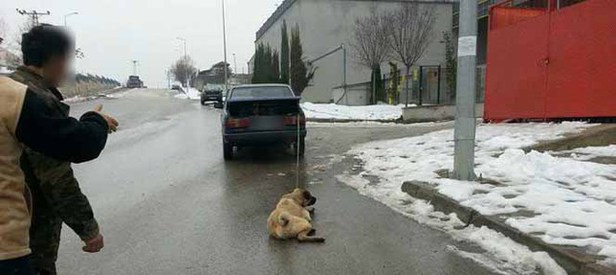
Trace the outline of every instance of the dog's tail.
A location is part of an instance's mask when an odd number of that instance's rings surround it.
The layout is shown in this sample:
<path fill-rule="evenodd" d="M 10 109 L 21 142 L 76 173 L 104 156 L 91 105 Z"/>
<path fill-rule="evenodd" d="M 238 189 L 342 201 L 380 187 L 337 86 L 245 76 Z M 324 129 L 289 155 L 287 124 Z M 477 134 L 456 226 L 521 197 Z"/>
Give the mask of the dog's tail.
<path fill-rule="evenodd" d="M 303 231 L 298 234 L 297 238 L 299 242 L 310 242 L 321 243 L 325 242 L 325 238 L 321 237 L 309 236 L 311 231 L 309 230 L 305 231 Z"/>

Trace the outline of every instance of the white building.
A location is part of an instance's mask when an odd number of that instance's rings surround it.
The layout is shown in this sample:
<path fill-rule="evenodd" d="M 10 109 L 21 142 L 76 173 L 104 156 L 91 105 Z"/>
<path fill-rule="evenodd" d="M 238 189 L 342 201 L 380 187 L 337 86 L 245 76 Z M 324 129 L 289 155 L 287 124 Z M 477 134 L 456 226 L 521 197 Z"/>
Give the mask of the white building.
<path fill-rule="evenodd" d="M 431 43 L 417 66 L 424 65 L 432 66 L 445 65 L 445 45 L 443 41 L 443 32 L 451 30 L 452 24 L 453 5 L 451 0 L 312 0 L 285 0 L 257 32 L 255 44 L 263 43 L 269 45 L 280 52 L 281 38 L 281 25 L 286 21 L 289 33 L 294 26 L 299 26 L 304 54 L 307 59 L 311 60 L 343 44 L 346 45 L 348 55 L 347 62 L 347 84 L 351 86 L 357 83 L 362 83 L 370 81 L 370 70 L 360 65 L 355 61 L 354 52 L 350 46 L 353 35 L 353 29 L 356 19 L 370 15 L 372 11 L 380 12 L 394 10 L 409 2 L 418 2 L 423 5 L 431 5 L 435 7 L 436 18 Z M 304 91 L 303 95 L 304 101 L 317 102 L 330 102 L 341 95 L 339 91 L 334 92 L 335 88 L 343 85 L 343 59 L 342 50 L 314 63 L 317 70 L 311 86 Z M 354 90 L 349 90 L 350 98 L 348 104 L 358 105 L 367 103 L 367 96 L 365 92 Z M 381 65 L 383 73 L 389 72 L 389 66 L 387 62 Z"/>

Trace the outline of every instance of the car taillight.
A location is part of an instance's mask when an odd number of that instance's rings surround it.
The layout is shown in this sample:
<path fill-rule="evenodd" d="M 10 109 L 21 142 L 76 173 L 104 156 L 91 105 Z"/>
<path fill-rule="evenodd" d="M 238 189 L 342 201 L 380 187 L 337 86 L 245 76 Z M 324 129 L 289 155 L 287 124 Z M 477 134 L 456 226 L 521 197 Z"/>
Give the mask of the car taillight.
<path fill-rule="evenodd" d="M 250 119 L 248 118 L 228 118 L 226 121 L 226 128 L 248 128 L 250 125 Z"/>
<path fill-rule="evenodd" d="M 285 126 L 286 125 L 297 125 L 298 117 L 299 116 L 286 116 L 284 119 Z M 300 125 L 305 125 L 306 121 L 304 116 L 303 115 L 299 117 Z"/>

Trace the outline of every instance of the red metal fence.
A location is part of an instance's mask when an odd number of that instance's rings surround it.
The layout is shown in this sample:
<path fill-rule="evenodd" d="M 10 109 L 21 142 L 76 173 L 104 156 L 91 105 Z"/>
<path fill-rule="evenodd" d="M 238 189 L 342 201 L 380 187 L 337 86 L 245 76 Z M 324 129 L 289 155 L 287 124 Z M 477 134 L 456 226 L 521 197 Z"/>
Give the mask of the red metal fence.
<path fill-rule="evenodd" d="M 490 8 L 485 105 L 484 119 L 491 121 L 500 121 L 512 119 L 542 119 L 573 118 L 616 117 L 616 0 L 588 0 L 584 1 L 534 0 L 531 5 L 525 7 L 513 6 L 510 0 Z M 561 3 L 581 2 L 566 6 Z"/>

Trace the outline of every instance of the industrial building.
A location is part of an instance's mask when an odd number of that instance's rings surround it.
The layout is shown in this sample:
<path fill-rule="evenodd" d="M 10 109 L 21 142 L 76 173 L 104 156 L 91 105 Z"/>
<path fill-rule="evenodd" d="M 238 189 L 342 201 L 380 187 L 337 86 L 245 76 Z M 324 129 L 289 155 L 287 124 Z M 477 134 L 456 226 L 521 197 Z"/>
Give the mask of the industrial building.
<path fill-rule="evenodd" d="M 348 97 L 341 102 L 351 105 L 363 105 L 368 103 L 369 89 L 365 83 L 370 81 L 371 71 L 357 63 L 353 51 L 349 46 L 352 42 L 354 25 L 357 19 L 368 16 L 374 11 L 381 12 L 393 10 L 410 2 L 417 2 L 423 5 L 434 5 L 436 18 L 430 44 L 423 57 L 417 62 L 416 66 L 427 66 L 436 67 L 445 65 L 445 45 L 443 41 L 443 32 L 451 31 L 454 5 L 452 0 L 383 0 L 379 1 L 355 0 L 285 0 L 256 33 L 255 45 L 262 43 L 270 46 L 280 52 L 281 38 L 281 26 L 285 21 L 289 29 L 299 26 L 305 58 L 309 61 L 343 45 L 347 50 L 346 81 L 348 89 Z M 303 100 L 311 102 L 327 102 L 338 101 L 342 95 L 344 63 L 343 50 L 337 52 L 313 63 L 317 68 L 315 76 L 311 84 L 303 93 Z M 384 73 L 389 72 L 387 61 L 381 66 Z M 437 85 L 442 89 L 446 89 L 446 85 Z M 402 98 L 406 93 L 401 93 Z"/>

